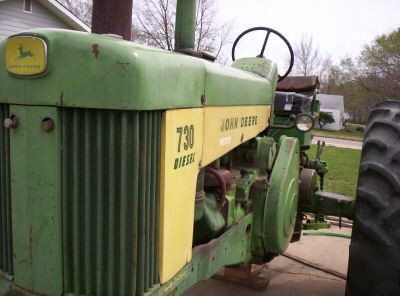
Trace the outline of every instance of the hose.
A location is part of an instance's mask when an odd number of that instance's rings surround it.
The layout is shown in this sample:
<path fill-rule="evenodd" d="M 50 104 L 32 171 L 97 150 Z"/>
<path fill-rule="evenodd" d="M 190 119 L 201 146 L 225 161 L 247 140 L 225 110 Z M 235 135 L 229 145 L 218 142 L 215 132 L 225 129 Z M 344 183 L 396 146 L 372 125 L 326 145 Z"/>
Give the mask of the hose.
<path fill-rule="evenodd" d="M 324 236 L 338 237 L 342 238 L 351 239 L 351 235 L 341 234 L 330 232 L 320 232 L 317 231 L 313 232 L 303 232 L 303 235 L 307 235 Z"/>
<path fill-rule="evenodd" d="M 225 203 L 227 202 L 226 197 L 226 191 L 227 193 L 226 185 L 224 180 L 218 172 L 217 170 L 208 166 L 205 168 L 205 172 L 210 174 L 214 176 L 217 180 L 218 181 L 220 190 L 219 195 L 221 203 L 221 207 L 224 207 Z"/>
<path fill-rule="evenodd" d="M 324 267 L 314 263 L 308 261 L 304 259 L 303 259 L 285 252 L 281 254 L 282 256 L 297 262 L 304 265 L 326 273 L 342 279 L 347 280 L 347 276 L 346 275 L 334 270 Z"/>

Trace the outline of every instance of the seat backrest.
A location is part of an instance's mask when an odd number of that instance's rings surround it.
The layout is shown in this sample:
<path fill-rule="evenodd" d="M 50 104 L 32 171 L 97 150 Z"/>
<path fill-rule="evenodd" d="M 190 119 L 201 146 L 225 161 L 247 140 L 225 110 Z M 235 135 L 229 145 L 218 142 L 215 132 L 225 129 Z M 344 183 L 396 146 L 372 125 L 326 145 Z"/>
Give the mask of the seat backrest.
<path fill-rule="evenodd" d="M 320 84 L 318 77 L 319 76 L 288 76 L 280 82 L 278 84 L 276 89 L 277 91 L 290 92 L 313 92 L 317 89 L 319 88 Z"/>

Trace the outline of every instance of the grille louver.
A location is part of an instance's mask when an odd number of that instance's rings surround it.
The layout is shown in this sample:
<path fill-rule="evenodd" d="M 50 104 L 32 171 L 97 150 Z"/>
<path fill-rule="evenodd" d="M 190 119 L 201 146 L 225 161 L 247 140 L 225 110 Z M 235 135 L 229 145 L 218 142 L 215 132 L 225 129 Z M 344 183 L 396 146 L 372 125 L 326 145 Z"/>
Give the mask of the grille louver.
<path fill-rule="evenodd" d="M 62 160 L 63 240 L 64 292 L 79 295 L 141 295 L 159 282 L 158 271 L 159 184 L 160 172 L 161 111 L 135 111 L 92 110 L 86 109 L 62 109 Z"/>

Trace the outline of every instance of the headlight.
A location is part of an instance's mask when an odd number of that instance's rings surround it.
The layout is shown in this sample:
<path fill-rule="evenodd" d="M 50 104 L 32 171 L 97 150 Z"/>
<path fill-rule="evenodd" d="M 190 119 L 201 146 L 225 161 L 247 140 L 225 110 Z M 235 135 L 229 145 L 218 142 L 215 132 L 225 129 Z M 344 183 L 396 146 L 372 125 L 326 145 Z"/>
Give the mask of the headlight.
<path fill-rule="evenodd" d="M 311 130 L 314 126 L 314 120 L 312 116 L 308 114 L 302 113 L 304 114 L 299 114 L 295 119 L 295 125 L 298 130 L 302 132 L 307 132 Z"/>

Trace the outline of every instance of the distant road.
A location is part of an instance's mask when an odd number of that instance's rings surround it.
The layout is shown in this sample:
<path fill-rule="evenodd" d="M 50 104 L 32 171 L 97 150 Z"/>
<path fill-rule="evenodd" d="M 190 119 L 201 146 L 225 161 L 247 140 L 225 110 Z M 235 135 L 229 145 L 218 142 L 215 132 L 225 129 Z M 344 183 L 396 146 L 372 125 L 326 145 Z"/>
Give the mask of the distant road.
<path fill-rule="evenodd" d="M 361 141 L 357 141 L 338 139 L 334 138 L 320 137 L 314 136 L 312 143 L 315 144 L 320 140 L 321 141 L 325 141 L 325 144 L 328 146 L 332 146 L 344 148 L 348 148 L 361 150 L 362 148 L 362 143 Z"/>

